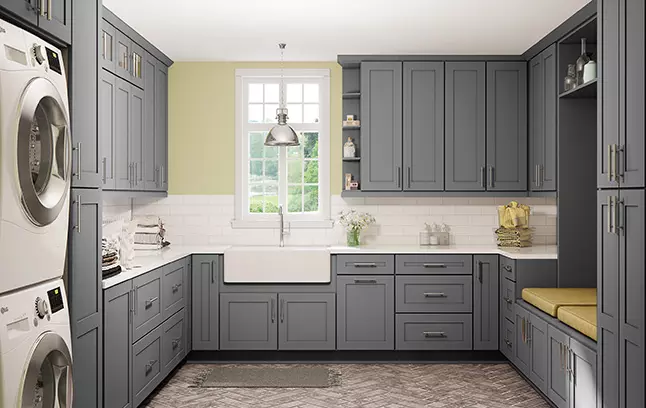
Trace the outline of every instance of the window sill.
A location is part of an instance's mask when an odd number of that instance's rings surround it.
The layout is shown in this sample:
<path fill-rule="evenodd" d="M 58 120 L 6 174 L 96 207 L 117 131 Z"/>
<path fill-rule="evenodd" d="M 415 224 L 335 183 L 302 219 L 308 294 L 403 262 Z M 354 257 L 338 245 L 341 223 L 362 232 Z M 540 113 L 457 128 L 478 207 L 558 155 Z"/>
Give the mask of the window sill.
<path fill-rule="evenodd" d="M 334 226 L 334 220 L 328 219 L 330 220 L 313 220 L 291 221 L 285 221 L 285 229 L 332 229 Z M 274 221 L 256 221 L 233 219 L 230 226 L 234 229 L 279 229 L 280 223 L 278 220 Z"/>

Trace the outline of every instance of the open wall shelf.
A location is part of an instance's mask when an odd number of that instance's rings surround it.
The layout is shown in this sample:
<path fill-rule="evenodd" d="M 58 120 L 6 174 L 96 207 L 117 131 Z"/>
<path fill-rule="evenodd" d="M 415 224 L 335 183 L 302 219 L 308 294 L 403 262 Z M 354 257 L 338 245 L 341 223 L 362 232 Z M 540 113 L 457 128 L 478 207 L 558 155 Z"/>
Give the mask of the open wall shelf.
<path fill-rule="evenodd" d="M 599 80 L 595 79 L 576 87 L 577 88 L 573 89 L 562 93 L 559 96 L 559 98 L 567 99 L 565 98 L 573 99 L 595 99 L 597 96 L 598 81 Z"/>

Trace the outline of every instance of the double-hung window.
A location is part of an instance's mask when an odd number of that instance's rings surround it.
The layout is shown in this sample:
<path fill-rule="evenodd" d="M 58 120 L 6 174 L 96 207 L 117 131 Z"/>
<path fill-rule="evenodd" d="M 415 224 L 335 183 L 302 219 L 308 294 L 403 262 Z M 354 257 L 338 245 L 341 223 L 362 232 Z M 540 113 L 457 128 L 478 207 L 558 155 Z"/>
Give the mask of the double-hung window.
<path fill-rule="evenodd" d="M 330 125 L 329 70 L 285 69 L 281 78 L 281 70 L 242 69 L 236 71 L 236 215 L 233 225 L 257 227 L 264 222 L 276 223 L 279 206 L 283 208 L 285 218 L 293 226 L 303 225 L 310 226 L 319 222 L 329 222 L 329 129 Z M 265 138 L 272 127 L 277 124 L 276 110 L 280 105 L 282 97 L 288 110 L 288 123 L 299 136 L 300 146 L 290 147 L 269 147 L 264 145 Z"/>

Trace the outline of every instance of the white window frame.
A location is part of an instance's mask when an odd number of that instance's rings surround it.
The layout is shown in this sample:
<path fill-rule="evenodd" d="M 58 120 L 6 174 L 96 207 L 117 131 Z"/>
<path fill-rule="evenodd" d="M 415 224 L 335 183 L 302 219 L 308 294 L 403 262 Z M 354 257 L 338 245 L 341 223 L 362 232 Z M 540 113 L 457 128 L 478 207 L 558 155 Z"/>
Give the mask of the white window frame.
<path fill-rule="evenodd" d="M 281 69 L 236 69 L 235 96 L 235 150 L 236 154 L 235 167 L 235 218 L 231 223 L 233 228 L 277 228 L 279 218 L 277 214 L 249 214 L 248 194 L 249 144 L 248 132 L 256 130 L 267 131 L 267 124 L 247 123 L 248 103 L 245 96 L 245 89 L 249 83 L 280 80 Z M 315 80 L 320 86 L 319 116 L 322 121 L 308 129 L 307 124 L 303 126 L 299 125 L 298 131 L 317 130 L 319 134 L 319 212 L 307 214 L 290 214 L 285 210 L 284 215 L 286 223 L 293 228 L 332 228 L 333 224 L 330 215 L 330 69 L 285 69 L 283 73 L 285 80 L 292 81 L 296 80 L 309 81 Z M 287 182 L 284 178 L 287 170 L 286 148 L 281 146 L 279 154 L 279 195 L 285 202 Z"/>

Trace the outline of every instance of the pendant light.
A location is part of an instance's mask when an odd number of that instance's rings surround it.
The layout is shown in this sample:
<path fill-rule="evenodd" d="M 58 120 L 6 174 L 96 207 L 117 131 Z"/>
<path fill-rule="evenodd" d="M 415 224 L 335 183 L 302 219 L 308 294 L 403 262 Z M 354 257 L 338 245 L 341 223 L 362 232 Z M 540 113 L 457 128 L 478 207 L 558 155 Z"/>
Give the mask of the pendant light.
<path fill-rule="evenodd" d="M 281 51 L 281 74 L 280 105 L 276 112 L 277 116 L 278 124 L 271 129 L 267 135 L 264 145 L 267 146 L 299 146 L 300 144 L 297 133 L 287 124 L 288 114 L 288 110 L 285 106 L 284 95 L 284 51 L 286 47 L 286 44 L 280 42 L 279 47 Z"/>

